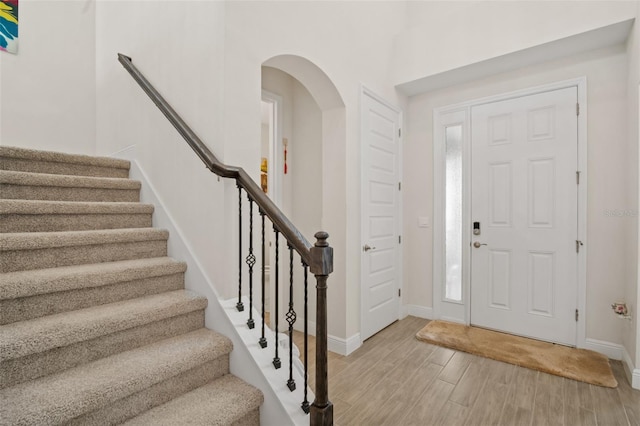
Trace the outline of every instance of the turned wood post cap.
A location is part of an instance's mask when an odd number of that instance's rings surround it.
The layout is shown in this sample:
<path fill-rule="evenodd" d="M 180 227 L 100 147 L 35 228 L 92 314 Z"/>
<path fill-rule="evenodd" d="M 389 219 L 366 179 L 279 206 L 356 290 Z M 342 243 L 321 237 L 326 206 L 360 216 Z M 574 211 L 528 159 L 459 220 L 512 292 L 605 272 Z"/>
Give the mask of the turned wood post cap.
<path fill-rule="evenodd" d="M 317 240 L 315 244 L 315 247 L 328 247 L 329 245 L 327 241 L 329 235 L 328 233 L 323 231 L 318 231 L 314 236 Z"/>
<path fill-rule="evenodd" d="M 315 234 L 316 242 L 314 246 L 310 249 L 311 255 L 311 262 L 310 269 L 313 274 L 327 276 L 333 271 L 333 248 L 330 247 L 327 241 L 329 234 L 325 232 L 321 231 Z"/>

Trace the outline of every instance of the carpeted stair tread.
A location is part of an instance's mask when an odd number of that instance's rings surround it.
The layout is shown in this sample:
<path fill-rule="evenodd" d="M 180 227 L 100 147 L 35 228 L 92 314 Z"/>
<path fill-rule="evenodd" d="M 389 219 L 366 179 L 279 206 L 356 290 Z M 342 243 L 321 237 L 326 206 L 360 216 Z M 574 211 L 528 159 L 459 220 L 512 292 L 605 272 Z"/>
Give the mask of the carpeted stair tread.
<path fill-rule="evenodd" d="M 150 228 L 134 228 L 130 229 L 98 230 L 52 232 L 22 233 L 8 233 L 0 234 L 0 251 L 32 250 L 49 248 L 106 244 L 142 241 L 167 240 L 169 235 L 168 231 L 160 229 Z"/>
<path fill-rule="evenodd" d="M 0 360 L 14 359 L 38 353 L 125 330 L 167 318 L 207 308 L 207 298 L 186 290 L 178 290 L 160 294 L 58 314 L 10 324 L 0 327 Z"/>
<path fill-rule="evenodd" d="M 94 264 L 73 265 L 63 267 L 11 272 L 4 274 L 0 283 L 0 300 L 12 299 L 56 292 L 75 290 L 83 288 L 103 286 L 139 279 L 181 273 L 186 271 L 186 263 L 177 261 L 168 257 L 127 260 Z"/>
<path fill-rule="evenodd" d="M 26 186 L 66 187 L 73 188 L 89 188 L 112 189 L 138 189 L 142 186 L 139 181 L 129 179 L 121 178 L 91 177 L 83 176 L 59 175 L 27 172 L 9 171 L 0 170 L 0 184 L 6 184 Z"/>
<path fill-rule="evenodd" d="M 250 412 L 259 408 L 263 401 L 263 394 L 257 389 L 234 376 L 229 374 L 173 400 L 152 409 L 126 422 L 126 426 L 164 425 L 169 426 L 188 423 L 190 425 L 231 425 L 244 417 Z"/>
<path fill-rule="evenodd" d="M 55 268 L 10 272 L 4 274 L 0 284 L 0 325 L 106 304 L 184 288 L 184 275 L 186 264 L 165 258 L 154 258 L 147 264 L 145 259 L 139 259 Z"/>
<path fill-rule="evenodd" d="M 0 198 L 7 199 L 53 200 L 62 201 L 138 202 L 141 182 L 124 178 L 92 177 L 36 173 L 0 170 Z"/>
<path fill-rule="evenodd" d="M 127 177 L 130 169 L 130 161 L 108 157 L 101 157 L 35 150 L 6 146 L 0 146 L 0 170 L 16 170 L 56 174 L 82 174 L 88 176 Z"/>
<path fill-rule="evenodd" d="M 167 256 L 167 249 L 168 231 L 151 228 L 129 228 L 121 229 L 53 232 L 13 233 L 0 233 L 0 272 L 9 272 L 59 267 L 84 264 L 93 264 L 126 260 L 161 257 Z"/>
<path fill-rule="evenodd" d="M 104 202 L 82 201 L 58 201 L 38 200 L 0 199 L 0 233 L 25 232 L 53 232 L 83 230 L 134 228 L 151 227 L 152 221 L 153 205 L 133 202 Z"/>
<path fill-rule="evenodd" d="M 0 388 L 4 388 L 52 374 L 56 374 L 69 369 L 113 355 L 131 350 L 163 340 L 204 328 L 204 310 L 197 310 L 185 314 L 171 317 L 114 333 L 103 335 L 93 339 L 78 342 L 67 346 L 59 347 L 43 352 L 0 362 Z"/>
<path fill-rule="evenodd" d="M 60 424 L 87 413 L 97 410 L 106 405 L 121 400 L 205 363 L 227 355 L 232 349 L 231 341 L 227 338 L 204 328 L 199 330 L 105 358 L 58 373 L 0 390 L 0 418 L 4 424 Z"/>
<path fill-rule="evenodd" d="M 0 214 L 5 215 L 11 214 L 32 215 L 57 214 L 66 214 L 70 215 L 77 214 L 152 214 L 154 210 L 154 206 L 150 204 L 144 204 L 137 202 L 101 202 L 77 201 L 26 200 L 7 199 L 0 199 Z"/>

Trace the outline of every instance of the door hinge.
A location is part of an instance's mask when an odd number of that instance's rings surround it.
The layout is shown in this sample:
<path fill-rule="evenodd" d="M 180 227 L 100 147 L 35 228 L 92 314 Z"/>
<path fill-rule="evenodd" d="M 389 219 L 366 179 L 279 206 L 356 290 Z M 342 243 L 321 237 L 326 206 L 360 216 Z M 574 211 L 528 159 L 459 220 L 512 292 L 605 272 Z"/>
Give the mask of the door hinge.
<path fill-rule="evenodd" d="M 398 131 L 398 137 L 401 137 L 401 128 L 399 128 Z"/>
<path fill-rule="evenodd" d="M 401 289 L 398 289 L 398 297 L 401 297 Z"/>
<path fill-rule="evenodd" d="M 399 234 L 398 239 L 398 243 L 401 244 L 401 237 Z"/>
<path fill-rule="evenodd" d="M 576 171 L 576 182 L 579 186 L 580 182 L 580 176 L 581 172 L 580 171 Z"/>
<path fill-rule="evenodd" d="M 580 112 L 580 107 L 579 103 L 576 103 L 576 115 L 579 116 Z"/>
<path fill-rule="evenodd" d="M 401 191 L 401 182 L 398 182 L 398 190 Z"/>
<path fill-rule="evenodd" d="M 579 318 L 579 311 L 577 308 L 575 311 L 575 321 L 578 322 Z"/>
<path fill-rule="evenodd" d="M 578 240 L 576 240 L 576 253 L 579 253 L 580 247 L 584 245 L 583 244 L 582 241 Z"/>

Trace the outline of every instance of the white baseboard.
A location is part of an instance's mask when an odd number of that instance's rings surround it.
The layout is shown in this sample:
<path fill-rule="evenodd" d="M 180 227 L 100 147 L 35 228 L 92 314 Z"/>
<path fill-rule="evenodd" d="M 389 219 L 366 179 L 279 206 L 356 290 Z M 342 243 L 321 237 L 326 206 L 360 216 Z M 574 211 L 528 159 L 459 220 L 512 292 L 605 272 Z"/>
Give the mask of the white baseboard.
<path fill-rule="evenodd" d="M 598 352 L 606 356 L 611 359 L 618 360 L 622 360 L 623 356 L 624 347 L 622 345 L 600 340 L 587 338 L 585 342 L 584 348 Z"/>
<path fill-rule="evenodd" d="M 622 360 L 625 372 L 629 381 L 634 389 L 640 390 L 640 368 L 636 368 L 632 359 L 625 347 L 623 351 L 623 356 Z"/>
<path fill-rule="evenodd" d="M 414 316 L 420 318 L 432 320 L 433 318 L 433 309 L 434 308 L 408 304 L 403 306 L 403 318 L 409 315 Z"/>
<path fill-rule="evenodd" d="M 340 342 L 342 348 L 344 348 L 344 352 L 336 352 L 346 356 L 350 354 L 359 348 L 362 344 L 360 333 L 357 333 L 344 340 L 344 346 L 342 346 L 342 342 Z"/>
<path fill-rule="evenodd" d="M 327 340 L 327 346 L 329 351 L 345 356 L 348 355 L 360 347 L 362 343 L 359 333 L 356 334 L 346 339 L 338 337 L 332 335 L 328 335 Z M 315 336 L 316 324 L 314 321 L 309 321 L 308 328 L 309 335 Z M 302 329 L 295 328 L 299 331 L 302 331 Z"/>

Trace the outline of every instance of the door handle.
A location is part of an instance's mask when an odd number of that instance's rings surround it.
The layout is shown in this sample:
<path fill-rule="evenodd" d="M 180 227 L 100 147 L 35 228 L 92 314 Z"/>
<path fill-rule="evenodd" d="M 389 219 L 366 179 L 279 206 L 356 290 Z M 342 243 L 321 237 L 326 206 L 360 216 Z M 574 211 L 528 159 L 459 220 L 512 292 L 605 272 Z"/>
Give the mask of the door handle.
<path fill-rule="evenodd" d="M 372 250 L 376 248 L 377 247 L 368 246 L 370 245 L 366 244 L 363 247 L 363 251 L 366 252 L 370 250 Z"/>
<path fill-rule="evenodd" d="M 473 244 L 474 247 L 476 248 L 480 248 L 481 246 L 485 246 L 488 244 L 482 243 L 478 242 L 480 241 L 475 241 Z"/>

